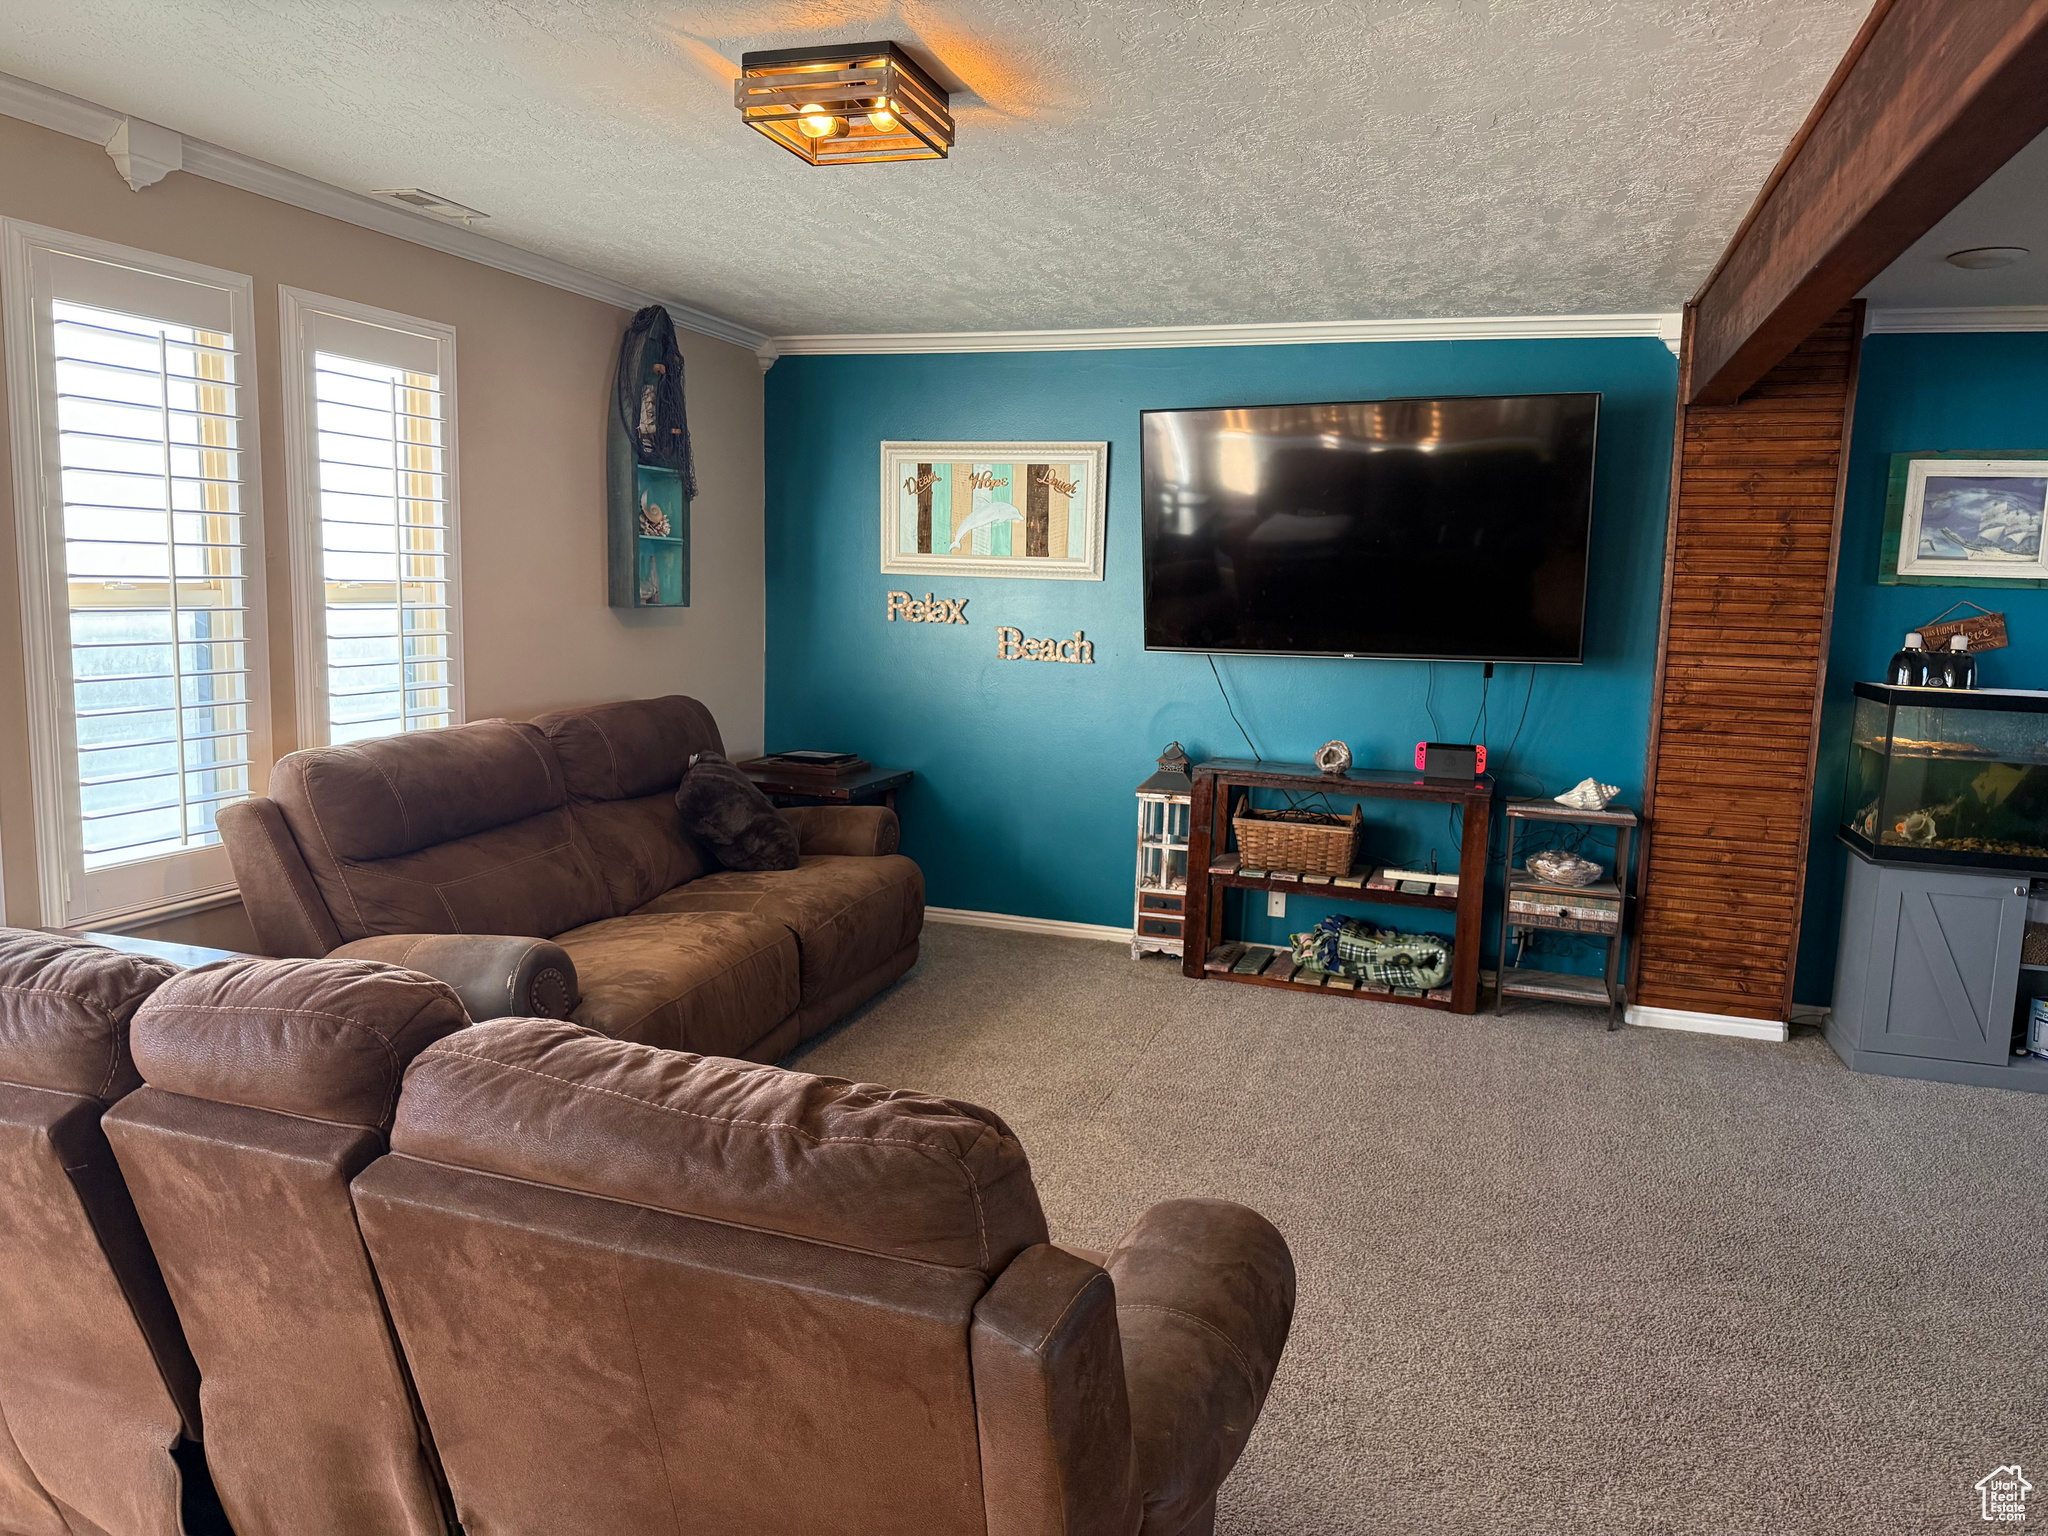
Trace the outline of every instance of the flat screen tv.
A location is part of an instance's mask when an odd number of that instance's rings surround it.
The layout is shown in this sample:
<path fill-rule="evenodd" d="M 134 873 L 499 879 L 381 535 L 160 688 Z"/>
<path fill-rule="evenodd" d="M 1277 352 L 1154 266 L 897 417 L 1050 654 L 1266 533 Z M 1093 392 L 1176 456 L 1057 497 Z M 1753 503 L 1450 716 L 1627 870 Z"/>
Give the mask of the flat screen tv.
<path fill-rule="evenodd" d="M 1598 393 L 1369 401 L 1144 412 L 1141 421 L 1146 649 L 1153 650 L 1576 664 L 1583 659 L 1583 632 Z"/>

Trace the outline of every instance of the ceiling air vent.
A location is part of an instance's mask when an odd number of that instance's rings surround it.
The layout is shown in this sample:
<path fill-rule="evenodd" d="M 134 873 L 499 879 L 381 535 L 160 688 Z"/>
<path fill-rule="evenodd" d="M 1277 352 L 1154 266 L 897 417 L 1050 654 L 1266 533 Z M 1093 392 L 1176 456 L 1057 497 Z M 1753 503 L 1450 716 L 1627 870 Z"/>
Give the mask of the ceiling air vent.
<path fill-rule="evenodd" d="M 468 226 L 476 220 L 488 218 L 487 214 L 419 188 L 385 188 L 372 190 L 372 195 L 392 200 L 433 216 Z"/>

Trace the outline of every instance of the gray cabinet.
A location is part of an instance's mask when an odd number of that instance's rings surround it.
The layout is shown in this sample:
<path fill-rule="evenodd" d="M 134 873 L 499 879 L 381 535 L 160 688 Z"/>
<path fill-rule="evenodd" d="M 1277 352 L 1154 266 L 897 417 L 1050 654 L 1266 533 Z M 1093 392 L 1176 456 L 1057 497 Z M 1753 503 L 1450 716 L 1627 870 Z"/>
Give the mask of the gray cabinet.
<path fill-rule="evenodd" d="M 2030 881 L 2024 873 L 1874 862 L 1853 849 L 1847 852 L 1848 871 L 1833 1009 L 1826 1033 L 1845 1063 L 1860 1070 L 2048 1091 L 2048 1062 L 2011 1056 Z"/>

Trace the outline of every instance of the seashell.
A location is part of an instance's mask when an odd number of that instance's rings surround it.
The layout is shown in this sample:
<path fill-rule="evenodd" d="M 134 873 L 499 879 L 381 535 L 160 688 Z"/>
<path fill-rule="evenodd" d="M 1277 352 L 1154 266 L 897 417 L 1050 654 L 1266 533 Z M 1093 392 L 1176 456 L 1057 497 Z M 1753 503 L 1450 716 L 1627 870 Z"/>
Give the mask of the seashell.
<path fill-rule="evenodd" d="M 1341 775 L 1351 767 L 1353 759 L 1347 744 L 1340 740 L 1330 740 L 1317 750 L 1313 759 L 1318 769 L 1325 775 Z"/>
<path fill-rule="evenodd" d="M 1587 886 L 1599 880 L 1603 872 L 1600 865 L 1564 850 L 1551 849 L 1531 854 L 1526 861 L 1529 872 L 1547 882 L 1569 886 Z"/>
<path fill-rule="evenodd" d="M 671 535 L 671 525 L 666 513 L 643 492 L 641 498 L 639 518 L 641 533 L 648 536 L 665 538 Z"/>
<path fill-rule="evenodd" d="M 1555 802 L 1574 809 L 1593 811 L 1604 809 L 1620 792 L 1618 786 L 1601 783 L 1589 776 L 1569 790 L 1555 797 Z"/>

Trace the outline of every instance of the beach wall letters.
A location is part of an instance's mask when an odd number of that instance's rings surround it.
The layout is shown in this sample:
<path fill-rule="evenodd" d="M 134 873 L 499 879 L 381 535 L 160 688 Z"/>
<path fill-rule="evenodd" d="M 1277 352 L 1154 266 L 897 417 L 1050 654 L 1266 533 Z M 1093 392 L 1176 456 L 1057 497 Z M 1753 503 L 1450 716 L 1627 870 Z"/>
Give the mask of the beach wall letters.
<path fill-rule="evenodd" d="M 1085 639 L 1082 631 L 1076 631 L 1070 640 L 1062 641 L 1050 638 L 1027 639 L 1022 630 L 1002 625 L 995 631 L 998 641 L 998 658 L 1005 660 L 1029 660 L 1086 664 L 1094 664 L 1092 642 Z"/>
<path fill-rule="evenodd" d="M 922 600 L 915 600 L 909 592 L 893 591 L 887 594 L 887 621 L 926 622 L 967 624 L 964 610 L 969 598 L 936 598 L 929 591 Z"/>

